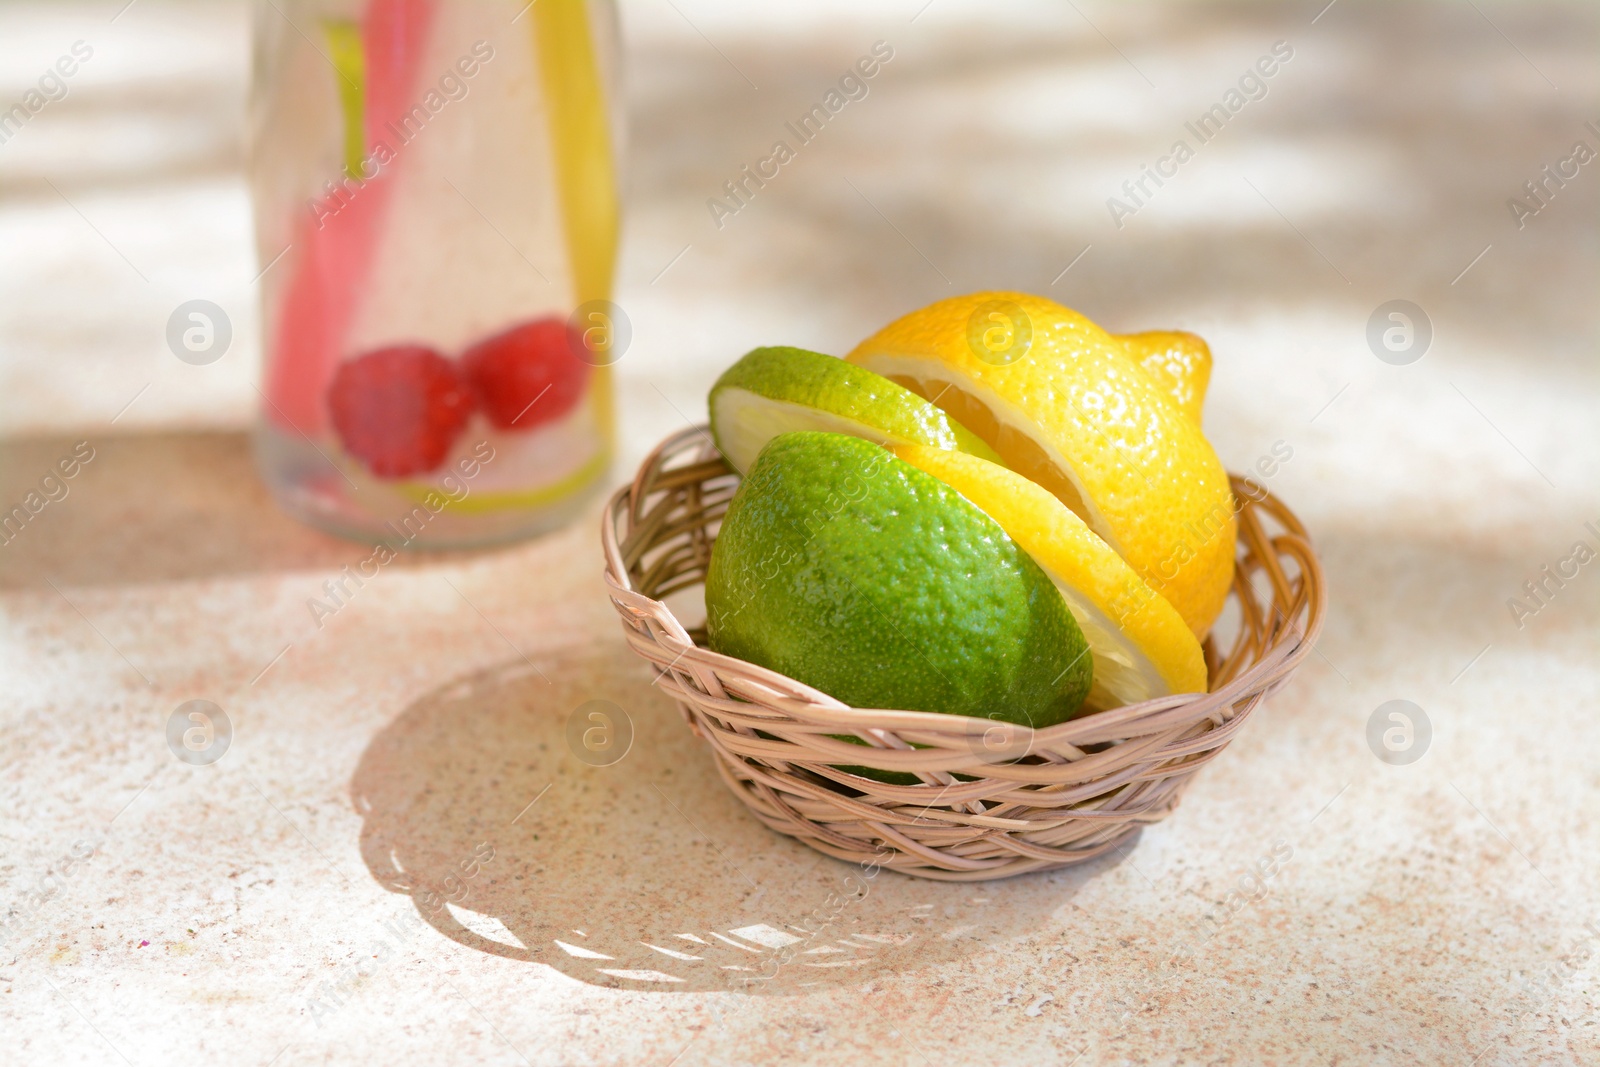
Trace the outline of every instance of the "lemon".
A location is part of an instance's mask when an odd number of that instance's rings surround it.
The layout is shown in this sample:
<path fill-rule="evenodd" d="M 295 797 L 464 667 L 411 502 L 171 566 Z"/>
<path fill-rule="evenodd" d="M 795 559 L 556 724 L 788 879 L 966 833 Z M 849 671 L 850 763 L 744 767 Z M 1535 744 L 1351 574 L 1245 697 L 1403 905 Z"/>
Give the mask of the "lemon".
<path fill-rule="evenodd" d="M 1106 709 L 1174 693 L 1205 692 L 1208 676 L 1200 644 L 1171 605 L 1147 585 L 1113 550 L 1052 494 L 1015 472 L 976 457 L 919 446 L 898 446 L 892 450 L 897 457 L 945 482 L 992 518 L 1053 579 L 1088 642 L 1094 662 L 1093 687 L 1086 701 L 1091 708 Z"/>
<path fill-rule="evenodd" d="M 1203 636 L 1219 614 L 1232 580 L 1236 528 L 1235 511 L 1226 472 L 1196 423 L 1123 344 L 1078 313 L 1041 297 L 1000 291 L 946 299 L 897 320 L 857 346 L 847 358 L 927 397 L 992 446 L 1007 466 L 1052 492 L 1176 609 L 1195 636 Z M 1004 317 L 1007 329 L 974 325 Z"/>
<path fill-rule="evenodd" d="M 845 433 L 883 444 L 910 443 L 962 450 L 997 459 L 989 447 L 932 403 L 873 372 L 821 353 L 786 346 L 756 348 L 722 374 L 708 395 L 712 432 L 717 447 L 735 470 L 746 472 L 766 443 L 782 432 L 808 430 Z"/>
<path fill-rule="evenodd" d="M 1203 405 L 1212 367 L 1212 357 L 1208 344 L 1197 335 L 1184 331 L 1157 330 L 1114 336 L 1122 343 L 1134 360 L 1140 363 L 1178 403 L 1196 425 L 1200 425 Z"/>
<path fill-rule="evenodd" d="M 1083 635 L 1052 581 L 1000 526 L 944 482 L 894 457 L 878 445 L 843 434 L 806 431 L 781 434 L 767 445 L 736 492 L 716 538 L 705 585 L 710 648 L 783 673 L 852 706 L 962 714 L 1039 727 L 1061 722 L 1077 713 L 1092 683 L 1093 662 Z"/>

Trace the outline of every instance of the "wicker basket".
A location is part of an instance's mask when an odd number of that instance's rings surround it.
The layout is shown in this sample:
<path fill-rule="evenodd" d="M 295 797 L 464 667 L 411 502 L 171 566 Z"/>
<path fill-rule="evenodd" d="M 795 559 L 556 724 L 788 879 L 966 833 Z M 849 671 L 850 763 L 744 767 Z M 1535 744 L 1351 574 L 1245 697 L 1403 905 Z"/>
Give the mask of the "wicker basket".
<path fill-rule="evenodd" d="M 1231 647 L 1220 657 L 1211 638 L 1204 645 L 1212 692 L 1169 696 L 1091 714 L 1040 730 L 960 716 L 850 707 L 791 678 L 705 648 L 703 630 L 687 630 L 663 602 L 670 594 L 703 583 L 717 529 L 739 480 L 717 454 L 703 426 L 667 438 L 644 462 L 632 483 L 615 494 L 601 522 L 607 584 L 632 648 L 655 667 L 661 687 L 676 699 L 695 734 L 710 742 L 724 781 L 764 824 L 837 858 L 941 880 L 984 880 L 1081 863 L 1114 848 L 1173 810 L 1195 771 L 1222 751 L 1262 699 L 1286 681 L 1312 647 L 1325 612 L 1321 569 L 1299 519 L 1258 485 L 1233 477 L 1240 531 L 1236 577 L 1221 629 L 1231 630 Z M 849 765 L 916 774 L 925 784 L 889 785 L 840 769 Z M 871 748 L 837 740 L 837 734 L 854 734 Z"/>

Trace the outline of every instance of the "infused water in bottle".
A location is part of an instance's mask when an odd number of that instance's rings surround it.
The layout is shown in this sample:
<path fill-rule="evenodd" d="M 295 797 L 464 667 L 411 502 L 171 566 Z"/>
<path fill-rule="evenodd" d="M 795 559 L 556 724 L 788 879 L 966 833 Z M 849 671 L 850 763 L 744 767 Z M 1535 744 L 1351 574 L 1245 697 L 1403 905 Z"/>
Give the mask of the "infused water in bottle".
<path fill-rule="evenodd" d="M 609 300 L 618 230 L 615 10 L 605 0 L 261 0 L 257 8 L 251 171 L 265 325 L 257 458 L 282 506 L 303 520 L 344 535 L 379 539 L 397 548 L 480 544 L 538 533 L 569 520 L 604 481 L 613 443 L 610 366 L 628 344 L 627 321 Z"/>

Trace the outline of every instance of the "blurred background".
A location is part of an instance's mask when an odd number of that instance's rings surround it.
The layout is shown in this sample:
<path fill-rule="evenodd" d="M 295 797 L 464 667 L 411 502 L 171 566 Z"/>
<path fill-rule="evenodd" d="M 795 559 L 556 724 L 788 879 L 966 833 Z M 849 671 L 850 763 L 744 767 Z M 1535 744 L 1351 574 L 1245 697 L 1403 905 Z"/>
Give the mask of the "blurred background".
<path fill-rule="evenodd" d="M 1594 322 L 1587 293 L 1595 277 L 1592 182 L 1580 180 L 1520 230 L 1505 202 L 1587 132 L 1596 91 L 1589 6 L 1337 3 L 1319 17 L 1314 4 L 969 5 L 956 1 L 780 6 L 656 2 L 622 4 L 628 124 L 624 242 L 616 297 L 637 325 L 635 348 L 621 363 L 624 469 L 683 416 L 699 419 L 711 375 L 755 343 L 793 343 L 839 353 L 886 320 L 947 293 L 1006 286 L 1048 293 L 1116 330 L 1173 324 L 1201 332 L 1219 354 L 1212 424 L 1227 457 L 1262 446 L 1285 407 L 1311 414 L 1347 381 L 1396 384 L 1365 352 L 1363 325 L 1374 306 L 1396 296 L 1418 301 L 1436 321 L 1440 351 L 1462 374 L 1526 351 L 1530 323 L 1542 330 L 1538 367 L 1591 384 Z M 12 437 L 116 421 L 123 434 L 244 428 L 253 416 L 260 349 L 245 159 L 250 5 L 230 0 L 7 3 L 0 4 L 0 101 L 17 100 L 74 40 L 91 41 L 95 54 L 54 101 L 0 148 L 0 423 Z M 879 39 L 896 50 L 880 76 L 749 205 L 718 228 L 706 205 Z M 1221 135 L 1118 229 L 1106 205 L 1279 39 L 1295 55 Z M 234 323 L 233 349 L 214 366 L 188 367 L 166 350 L 163 324 L 176 305 L 198 297 L 221 304 Z M 1552 421 L 1506 410 L 1534 449 Z M 1497 246 L 1453 286 L 1458 274 L 1488 244 Z"/>
<path fill-rule="evenodd" d="M 1329 574 L 1332 610 L 1317 654 L 1122 867 L 1115 862 L 993 888 L 1016 909 L 979 965 L 905 962 L 875 979 L 922 1042 L 984 1056 L 1001 1033 L 1022 1062 L 1071 1061 L 1074 1048 L 1154 1060 L 1216 1041 L 1291 1041 L 1308 1056 L 1451 1062 L 1594 1062 L 1592 998 L 1571 961 L 1592 902 L 1600 599 L 1592 566 L 1529 619 L 1507 605 L 1599 521 L 1600 284 L 1600 7 L 1584 2 L 982 3 L 966 0 L 746 4 L 708 0 L 626 0 L 620 6 L 626 115 L 623 235 L 615 297 L 634 325 L 618 374 L 619 484 L 661 436 L 702 420 L 714 376 L 753 345 L 794 344 L 838 354 L 887 321 L 942 296 L 993 287 L 1045 293 L 1117 332 L 1173 326 L 1202 334 L 1216 356 L 1204 425 L 1230 469 L 1291 448 L 1270 484 L 1310 527 Z M 816 857 L 759 829 L 726 795 L 641 664 L 626 657 L 599 580 L 598 501 L 562 534 L 477 555 L 411 559 L 322 631 L 306 619 L 305 600 L 365 550 L 292 523 L 271 504 L 249 458 L 261 334 L 245 160 L 250 8 L 237 0 L 0 1 L 0 108 L 11 107 L 78 40 L 93 47 L 66 90 L 0 143 L 0 500 L 9 508 L 79 439 L 98 450 L 90 468 L 0 553 L 2 729 L 4 882 L 13 897 L 80 834 L 115 823 L 106 854 L 53 905 L 61 933 L 25 946 L 0 1011 L 30 1018 L 40 1063 L 107 1052 L 31 973 L 52 976 L 119 1047 L 171 1049 L 216 1025 L 265 1063 L 292 1037 L 307 1062 L 341 1052 L 308 1022 L 303 994 L 326 962 L 360 955 L 343 914 L 367 914 L 390 899 L 361 866 L 351 780 L 436 782 L 426 754 L 399 771 L 372 739 L 415 720 L 464 746 L 448 760 L 464 809 L 523 804 L 546 780 L 467 771 L 556 736 L 565 706 L 511 747 L 495 730 L 457 738 L 455 705 L 434 689 L 527 659 L 577 698 L 608 693 L 657 739 L 624 768 L 638 781 L 695 791 L 697 826 L 783 902 Z M 665 1062 L 706 1022 L 702 1005 L 631 999 L 445 943 L 439 954 L 518 1045 L 572 1061 Z M 1181 937 L 1283 830 L 1297 852 L 1270 900 L 1231 927 L 1185 997 L 1130 1025 L 1139 969 Z M 843 1056 L 923 1062 L 857 1017 L 854 987 L 753 1012 L 694 1053 L 792 1062 L 798 1033 Z M 505 1054 L 474 1017 L 401 977 L 339 1025 L 384 1054 Z M 743 884 L 668 861 L 705 846 L 640 784 L 607 816 L 669 859 L 637 866 L 655 912 L 690 898 L 742 915 Z M 746 207 L 721 220 L 708 204 L 880 40 L 894 58 Z M 219 700 L 236 719 L 239 743 L 206 784 L 168 756 L 160 725 L 186 697 Z M 1288 52 L 1264 90 L 1129 212 L 1112 205 L 1263 57 Z M 1433 716 L 1432 750 L 1412 767 L 1384 766 L 1365 740 L 1373 709 L 1404 697 Z M 234 341 L 218 362 L 193 367 L 167 348 L 167 317 L 195 298 L 225 309 Z M 199 960 L 237 968 L 237 997 L 193 995 L 176 955 L 123 983 L 138 941 L 186 943 L 200 929 Z M 1371 340 L 1375 314 L 1406 300 L 1428 339 L 1396 360 Z M 420 850 L 450 863 L 477 844 L 473 825 L 411 827 Z M 507 927 L 537 929 L 538 896 L 501 886 Z M 539 698 L 516 696 L 494 713 L 521 724 Z M 270 862 L 256 896 L 227 872 Z M 594 813 L 555 789 L 541 813 Z M 538 869 L 581 871 L 576 846 Z M 925 889 L 939 910 L 981 898 Z M 567 1024 L 580 1002 L 611 1030 Z"/>

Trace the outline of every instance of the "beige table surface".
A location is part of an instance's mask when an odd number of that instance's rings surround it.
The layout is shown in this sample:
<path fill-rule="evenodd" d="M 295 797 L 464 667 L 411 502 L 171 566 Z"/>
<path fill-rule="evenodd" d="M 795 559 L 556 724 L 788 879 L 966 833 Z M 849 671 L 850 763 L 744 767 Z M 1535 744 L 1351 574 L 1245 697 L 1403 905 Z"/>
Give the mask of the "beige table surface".
<path fill-rule="evenodd" d="M 95 48 L 69 90 L 0 149 L 0 501 L 9 509 L 79 440 L 96 457 L 0 555 L 0 915 L 0 1063 L 602 1063 L 1129 1063 L 1599 1063 L 1600 564 L 1584 566 L 1519 625 L 1506 601 L 1600 532 L 1596 282 L 1600 169 L 1587 164 L 1519 229 L 1506 201 L 1581 141 L 1600 148 L 1595 8 L 1525 4 L 985 5 L 947 0 L 783 6 L 652 0 L 626 4 L 630 210 L 618 295 L 637 331 L 621 372 L 623 474 L 662 435 L 700 417 L 716 371 L 752 344 L 790 342 L 839 353 L 887 318 L 955 291 L 1006 286 L 1048 293 L 1118 330 L 1177 324 L 1208 336 L 1218 360 L 1205 422 L 1223 458 L 1241 470 L 1281 442 L 1293 455 L 1271 482 L 1312 527 L 1331 582 L 1331 611 L 1318 654 L 1200 777 L 1177 813 L 1119 855 L 1067 872 L 961 887 L 881 874 L 863 899 L 833 907 L 851 870 L 761 828 L 722 788 L 703 749 L 625 646 L 600 584 L 596 507 L 569 531 L 501 551 L 410 560 L 386 571 L 319 631 L 305 601 L 364 551 L 283 519 L 255 480 L 247 446 L 257 354 L 241 128 L 249 19 L 235 2 L 0 4 L 0 102 L 9 106 L 76 39 Z M 880 38 L 895 56 L 860 100 L 719 231 L 704 203 Z M 1294 50 L 1267 88 L 1118 229 L 1105 204 L 1279 40 Z M 578 763 L 564 743 L 567 714 L 590 698 L 625 708 L 637 736 L 625 760 L 602 770 Z M 162 342 L 170 310 L 200 296 L 229 310 L 237 341 L 213 366 L 180 364 Z M 164 743 L 168 715 L 190 698 L 218 702 L 236 728 L 231 749 L 211 767 L 179 764 Z M 1364 337 L 1373 309 L 1396 298 L 1425 308 L 1434 337 L 1420 362 L 1381 363 Z M 1409 766 L 1382 763 L 1367 744 L 1368 717 L 1393 698 L 1416 702 L 1432 724 L 1431 745 Z M 834 917 L 816 952 L 768 984 L 741 982 L 820 912 Z M 1228 893 L 1265 857 L 1276 871 L 1244 905 Z M 458 895 L 456 910 L 420 905 L 405 886 Z"/>

